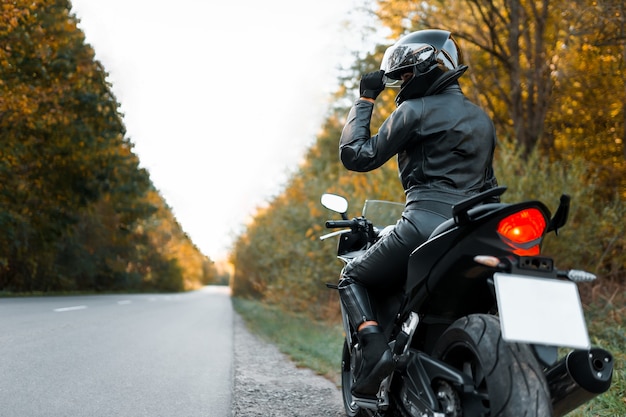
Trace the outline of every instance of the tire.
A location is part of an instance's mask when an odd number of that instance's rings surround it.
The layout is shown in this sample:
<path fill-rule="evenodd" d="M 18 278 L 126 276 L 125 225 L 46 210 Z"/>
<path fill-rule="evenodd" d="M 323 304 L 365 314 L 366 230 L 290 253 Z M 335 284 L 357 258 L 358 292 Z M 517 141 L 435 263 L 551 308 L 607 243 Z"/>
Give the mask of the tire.
<path fill-rule="evenodd" d="M 342 355 L 341 372 L 342 396 L 345 412 L 348 417 L 368 417 L 372 415 L 366 411 L 362 409 L 357 405 L 353 403 L 351 391 L 353 381 L 353 377 L 351 367 L 351 352 L 349 347 L 347 341 L 344 341 L 343 351 Z"/>
<path fill-rule="evenodd" d="M 474 382 L 479 395 L 478 400 L 465 400 L 462 405 L 463 416 L 486 415 L 493 417 L 552 417 L 552 409 L 548 386 L 544 374 L 529 345 L 505 342 L 501 336 L 499 318 L 490 315 L 476 314 L 459 319 L 444 332 L 437 342 L 433 351 L 433 356 L 470 375 Z"/>

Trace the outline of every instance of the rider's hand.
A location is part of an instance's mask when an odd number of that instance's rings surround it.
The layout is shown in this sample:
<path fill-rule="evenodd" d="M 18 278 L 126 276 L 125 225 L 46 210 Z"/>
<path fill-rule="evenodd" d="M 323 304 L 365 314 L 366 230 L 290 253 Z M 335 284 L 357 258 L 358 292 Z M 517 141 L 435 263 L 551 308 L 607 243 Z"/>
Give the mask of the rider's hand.
<path fill-rule="evenodd" d="M 375 100 L 378 96 L 384 89 L 385 85 L 383 81 L 385 71 L 383 70 L 367 73 L 362 76 L 360 83 L 360 97 L 368 98 Z"/>

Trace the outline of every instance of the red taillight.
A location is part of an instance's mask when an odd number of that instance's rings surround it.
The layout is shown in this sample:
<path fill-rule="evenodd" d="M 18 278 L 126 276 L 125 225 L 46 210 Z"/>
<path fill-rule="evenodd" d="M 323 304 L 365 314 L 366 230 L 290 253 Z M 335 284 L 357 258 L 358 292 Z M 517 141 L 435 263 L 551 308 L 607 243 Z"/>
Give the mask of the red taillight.
<path fill-rule="evenodd" d="M 535 208 L 529 208 L 515 213 L 507 217 L 500 221 L 497 231 L 503 241 L 515 249 L 513 252 L 519 255 L 530 256 L 539 254 L 540 250 L 539 244 L 541 240 L 546 227 L 546 220 L 542 212 Z"/>

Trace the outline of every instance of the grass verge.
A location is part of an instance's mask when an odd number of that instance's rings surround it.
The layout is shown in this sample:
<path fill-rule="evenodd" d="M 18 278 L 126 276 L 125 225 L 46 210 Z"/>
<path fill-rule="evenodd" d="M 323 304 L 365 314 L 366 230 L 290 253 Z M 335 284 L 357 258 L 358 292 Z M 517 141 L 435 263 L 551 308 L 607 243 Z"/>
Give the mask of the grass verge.
<path fill-rule="evenodd" d="M 617 302 L 615 298 L 594 305 L 585 311 L 590 336 L 592 345 L 608 350 L 614 356 L 614 370 L 611 387 L 608 392 L 601 395 L 567 415 L 567 417 L 626 417 L 626 330 L 623 325 L 626 318 L 626 308 L 624 304 L 626 294 L 624 292 Z"/>
<path fill-rule="evenodd" d="M 276 307 L 268 306 L 256 301 L 233 297 L 232 300 L 235 311 L 239 314 L 252 332 L 263 339 L 272 343 L 282 352 L 290 357 L 297 366 L 308 368 L 340 385 L 340 367 L 343 342 L 343 331 L 340 325 L 332 326 L 326 323 L 314 322 L 309 318 L 301 315 L 286 312 Z"/>
<path fill-rule="evenodd" d="M 314 322 L 303 316 L 283 311 L 277 307 L 267 306 L 257 301 L 242 299 L 233 297 L 233 306 L 253 333 L 277 346 L 280 351 L 287 355 L 299 366 L 311 369 L 339 385 L 340 381 L 340 360 L 343 341 L 343 331 L 340 325 L 330 325 L 326 323 Z M 626 417 L 626 342 L 626 334 L 623 323 L 626 311 L 624 304 L 607 302 L 603 305 L 597 305 L 587 310 L 586 313 L 592 344 L 603 348 L 614 354 L 615 364 L 612 385 L 609 391 L 601 395 L 567 415 L 567 417 Z"/>

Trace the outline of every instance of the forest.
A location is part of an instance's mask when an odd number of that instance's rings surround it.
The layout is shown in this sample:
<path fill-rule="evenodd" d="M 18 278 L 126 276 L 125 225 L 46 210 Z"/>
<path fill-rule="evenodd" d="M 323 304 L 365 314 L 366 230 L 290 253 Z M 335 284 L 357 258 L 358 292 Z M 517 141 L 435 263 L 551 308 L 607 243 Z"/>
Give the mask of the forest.
<path fill-rule="evenodd" d="M 459 80 L 464 93 L 487 111 L 495 123 L 499 139 L 495 167 L 499 182 L 509 188 L 503 200 L 540 199 L 554 210 L 562 193 L 572 195 L 572 210 L 569 221 L 558 237 L 548 236 L 544 249 L 545 254 L 558 254 L 559 267 L 585 269 L 600 276 L 598 282 L 582 286 L 586 301 L 623 293 L 626 282 L 626 110 L 626 9 L 622 0 L 553 0 L 531 1 L 466 0 L 417 2 L 406 0 L 361 0 L 368 24 L 352 23 L 351 30 L 385 35 L 385 39 L 353 53 L 353 63 L 339 69 L 339 84 L 315 141 L 280 192 L 263 205 L 233 244 L 230 260 L 234 268 L 230 284 L 235 296 L 254 298 L 279 307 L 320 318 L 336 319 L 338 311 L 337 295 L 325 288 L 325 282 L 336 282 L 342 264 L 334 256 L 334 241 L 319 241 L 326 220 L 334 215 L 319 204 L 320 195 L 330 191 L 350 199 L 350 215 L 357 216 L 365 199 L 404 200 L 394 159 L 373 173 L 346 172 L 338 158 L 338 142 L 348 110 L 357 97 L 360 75 L 379 68 L 384 49 L 402 34 L 425 28 L 449 29 L 459 42 L 470 70 Z M 40 293 L 82 291 L 176 291 L 192 289 L 219 280 L 214 261 L 202 254 L 190 239 L 135 154 L 106 72 L 79 28 L 69 0 L 11 0 L 0 7 L 0 230 L 0 293 Z M 393 110 L 396 91 L 387 88 L 376 103 L 373 131 Z"/>
<path fill-rule="evenodd" d="M 366 198 L 404 202 L 404 194 L 398 179 L 396 160 L 390 160 L 380 169 L 366 173 L 347 172 L 338 159 L 338 141 L 350 106 L 357 97 L 360 75 L 378 69 L 384 50 L 402 35 L 419 29 L 434 28 L 450 30 L 461 46 L 469 69 L 459 82 L 466 96 L 486 110 L 494 121 L 499 140 L 494 164 L 499 183 L 509 188 L 502 198 L 506 203 L 538 198 L 554 211 L 562 193 L 572 196 L 572 207 L 568 223 L 558 236 L 547 236 L 542 253 L 557 256 L 557 267 L 590 270 L 600 278 L 594 283 L 581 285 L 581 293 L 586 303 L 625 295 L 626 277 L 626 65 L 626 10 L 622 0 L 529 1 L 467 0 L 416 2 L 408 0 L 375 0 L 362 2 L 370 24 L 353 29 L 389 35 L 364 51 L 354 51 L 354 63 L 341 70 L 341 82 L 313 146 L 281 192 L 257 210 L 255 217 L 236 241 L 230 259 L 236 269 L 230 283 L 235 296 L 257 299 L 282 309 L 332 321 L 338 318 L 338 298 L 324 284 L 337 282 L 342 265 L 335 257 L 336 242 L 318 240 L 325 233 L 324 220 L 338 217 L 320 205 L 320 196 L 329 191 L 349 198 L 349 216 L 358 216 Z M 377 100 L 372 123 L 372 133 L 394 109 L 397 90 L 387 88 Z"/>
<path fill-rule="evenodd" d="M 201 253 L 184 231 L 134 152 L 132 140 L 127 136 L 119 104 L 111 91 L 106 72 L 87 43 L 67 0 L 16 0 L 1 3 L 0 17 L 0 231 L 0 294 L 132 291 L 179 291 L 191 289 L 214 282 L 217 276 L 213 261 Z"/>

